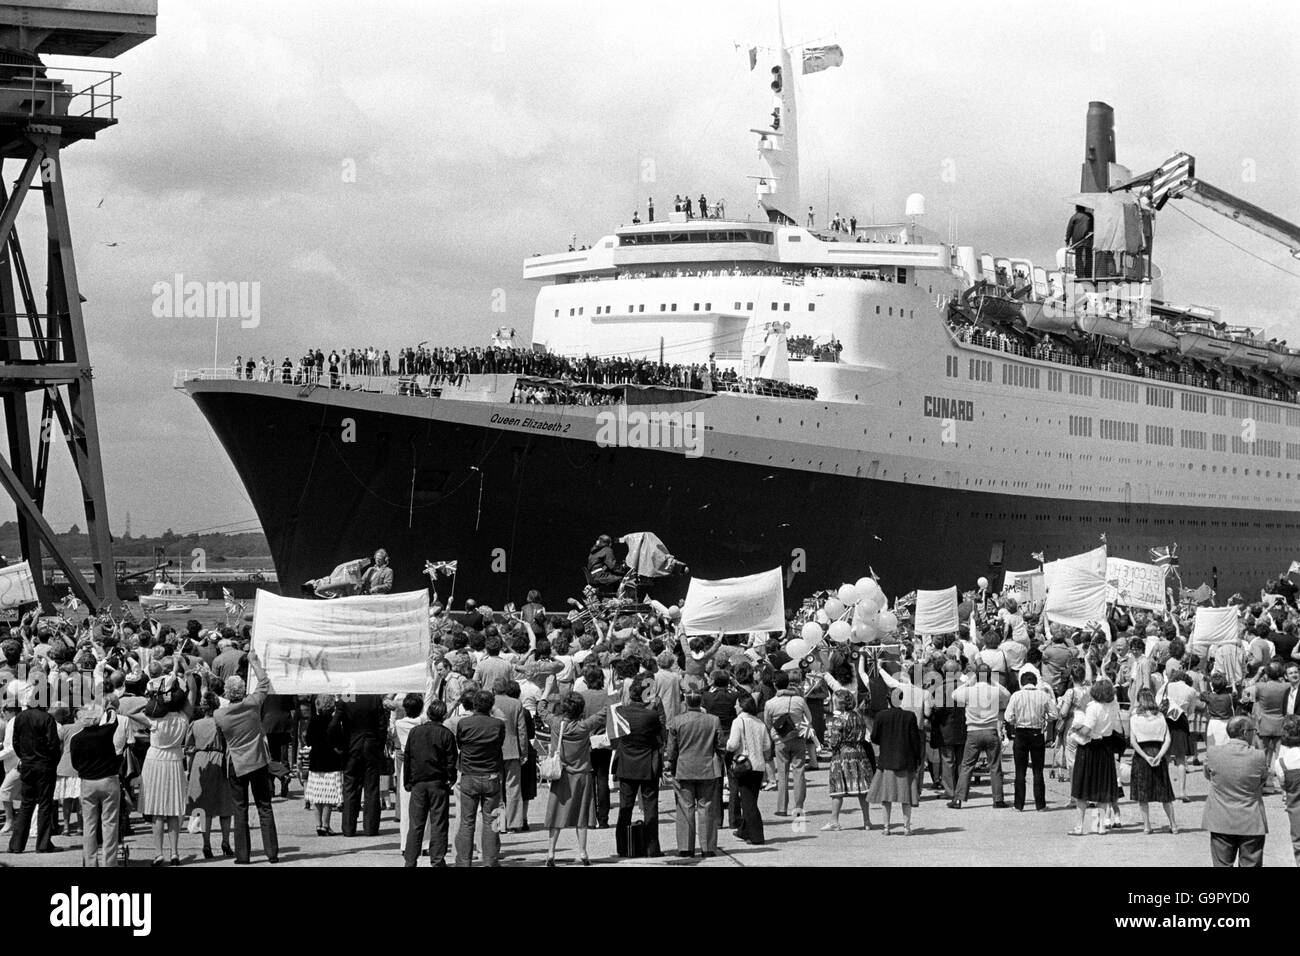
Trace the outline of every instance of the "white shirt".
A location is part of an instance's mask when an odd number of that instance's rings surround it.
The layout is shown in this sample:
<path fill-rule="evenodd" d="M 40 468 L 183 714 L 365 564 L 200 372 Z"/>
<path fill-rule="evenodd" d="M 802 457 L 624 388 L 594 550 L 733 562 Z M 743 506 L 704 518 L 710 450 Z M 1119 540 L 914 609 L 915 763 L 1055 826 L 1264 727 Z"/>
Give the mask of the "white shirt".
<path fill-rule="evenodd" d="M 1079 725 L 1088 728 L 1090 732 L 1089 741 L 1098 740 L 1108 735 L 1118 728 L 1118 708 L 1095 701 L 1089 701 Z"/>

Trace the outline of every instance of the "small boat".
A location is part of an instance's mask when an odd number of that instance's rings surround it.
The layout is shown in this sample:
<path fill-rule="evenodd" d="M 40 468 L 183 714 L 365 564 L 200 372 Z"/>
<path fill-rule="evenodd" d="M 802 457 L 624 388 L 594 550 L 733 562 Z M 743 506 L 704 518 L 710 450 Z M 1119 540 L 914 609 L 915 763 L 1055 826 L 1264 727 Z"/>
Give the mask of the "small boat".
<path fill-rule="evenodd" d="M 1179 351 L 1184 355 L 1194 358 L 1215 361 L 1226 361 L 1227 356 L 1231 354 L 1237 344 L 1227 339 L 1218 337 L 1205 331 L 1181 331 L 1177 333 Z"/>
<path fill-rule="evenodd" d="M 1252 339 L 1242 339 L 1233 342 L 1233 350 L 1222 360 L 1227 364 L 1239 367 L 1259 367 L 1267 365 L 1272 354 L 1270 349 L 1266 345 L 1259 343 Z"/>
<path fill-rule="evenodd" d="M 1106 315 L 1099 315 L 1085 312 L 1078 317 L 1078 325 L 1081 330 L 1089 334 L 1102 336 L 1124 342 L 1129 340 L 1130 324 Z"/>
<path fill-rule="evenodd" d="M 186 590 L 176 583 L 171 581 L 159 581 L 154 586 L 150 594 L 142 595 L 139 599 L 142 608 L 159 610 L 166 609 L 168 605 L 175 604 L 194 605 L 205 605 L 209 603 L 207 599 L 192 591 Z"/>
<path fill-rule="evenodd" d="M 1022 303 L 1023 318 L 1030 329 L 1061 334 L 1074 331 L 1074 318 L 1065 310 L 1063 300 L 1053 300 L 1049 303 L 1033 302 Z"/>
<path fill-rule="evenodd" d="M 193 610 L 192 606 L 183 604 L 174 603 L 172 604 L 167 604 L 163 611 L 174 613 L 188 613 Z"/>
<path fill-rule="evenodd" d="M 1159 324 L 1153 322 L 1149 325 L 1141 326 L 1134 325 L 1129 332 L 1129 345 L 1135 350 L 1150 354 L 1166 351 L 1179 351 L 1178 339 L 1163 323 Z"/>
<path fill-rule="evenodd" d="M 1287 349 L 1279 354 L 1282 361 L 1278 367 L 1282 374 L 1292 377 L 1300 377 L 1300 352 Z"/>

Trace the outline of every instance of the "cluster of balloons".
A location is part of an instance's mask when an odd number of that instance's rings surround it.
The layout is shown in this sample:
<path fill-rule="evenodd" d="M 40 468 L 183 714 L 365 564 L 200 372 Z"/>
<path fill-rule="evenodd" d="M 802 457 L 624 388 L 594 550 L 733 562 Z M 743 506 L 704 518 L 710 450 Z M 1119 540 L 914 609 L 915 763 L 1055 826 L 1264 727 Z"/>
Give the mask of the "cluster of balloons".
<path fill-rule="evenodd" d="M 898 630 L 898 618 L 887 606 L 887 599 L 876 581 L 870 577 L 865 577 L 852 584 L 844 583 L 816 614 L 815 619 L 805 624 L 799 637 L 787 642 L 786 651 L 792 659 L 802 658 L 825 639 L 840 643 L 865 643 Z"/>

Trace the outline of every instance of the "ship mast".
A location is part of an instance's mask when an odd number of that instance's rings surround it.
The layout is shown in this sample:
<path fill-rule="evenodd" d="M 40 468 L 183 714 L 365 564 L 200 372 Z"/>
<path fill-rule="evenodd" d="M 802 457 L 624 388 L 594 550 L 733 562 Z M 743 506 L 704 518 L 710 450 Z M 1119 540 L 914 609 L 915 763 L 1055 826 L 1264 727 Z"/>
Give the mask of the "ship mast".
<path fill-rule="evenodd" d="M 752 130 L 759 135 L 759 153 L 767 168 L 767 175 L 760 180 L 756 190 L 760 204 L 766 211 L 770 221 L 795 224 L 802 208 L 799 192 L 799 173 L 795 77 L 789 50 L 786 45 L 780 4 L 777 0 L 778 51 L 779 64 L 771 68 L 771 87 L 773 94 L 773 108 L 768 128 Z"/>

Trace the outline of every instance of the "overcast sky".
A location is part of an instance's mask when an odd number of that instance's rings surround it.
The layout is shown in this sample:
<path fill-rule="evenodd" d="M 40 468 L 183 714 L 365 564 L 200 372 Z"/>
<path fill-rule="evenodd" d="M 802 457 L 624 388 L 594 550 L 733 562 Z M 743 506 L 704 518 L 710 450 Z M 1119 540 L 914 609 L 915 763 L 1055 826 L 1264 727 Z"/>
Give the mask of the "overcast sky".
<path fill-rule="evenodd" d="M 211 365 L 214 329 L 211 320 L 153 318 L 153 284 L 173 278 L 261 283 L 261 326 L 222 323 L 220 358 L 299 355 L 306 346 L 396 348 L 419 340 L 482 345 L 497 324 L 531 328 L 533 288 L 519 279 L 523 257 L 606 235 L 652 194 L 665 206 L 676 191 L 725 198 L 732 213 L 753 208 L 750 175 L 760 172 L 750 128 L 762 124 L 771 105 L 763 69 L 749 73 L 744 47 L 775 44 L 774 4 L 763 2 L 421 2 L 162 0 L 156 37 L 108 65 L 120 70 L 120 126 L 67 151 L 64 167 L 98 396 L 113 531 L 120 534 L 129 509 L 134 534 L 207 528 L 254 517 L 233 468 L 190 399 L 170 388 L 173 369 Z M 909 192 L 927 196 L 929 224 L 945 236 L 950 214 L 959 216 L 961 241 L 991 252 L 1051 261 L 1070 211 L 1061 198 L 1078 190 L 1087 103 L 1102 99 L 1116 108 L 1119 161 L 1139 172 L 1180 149 L 1195 155 L 1200 177 L 1295 222 L 1300 220 L 1300 4 L 1131 3 L 1110 23 L 1090 19 L 1107 5 L 1090 3 L 890 3 L 801 0 L 786 3 L 786 41 L 841 44 L 844 66 L 799 80 L 804 201 L 858 218 L 897 219 Z M 1300 264 L 1279 247 L 1194 205 L 1187 213 L 1294 275 L 1267 266 L 1171 212 L 1158 219 L 1156 252 L 1172 300 L 1223 305 L 1226 318 L 1300 341 Z M 57 454 L 51 519 L 58 529 L 81 519 L 65 461 Z M 496 289 L 505 290 L 506 316 L 490 311 Z"/>

